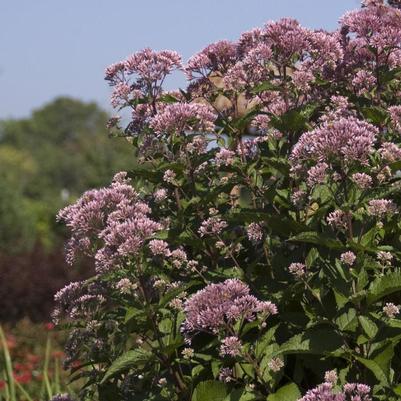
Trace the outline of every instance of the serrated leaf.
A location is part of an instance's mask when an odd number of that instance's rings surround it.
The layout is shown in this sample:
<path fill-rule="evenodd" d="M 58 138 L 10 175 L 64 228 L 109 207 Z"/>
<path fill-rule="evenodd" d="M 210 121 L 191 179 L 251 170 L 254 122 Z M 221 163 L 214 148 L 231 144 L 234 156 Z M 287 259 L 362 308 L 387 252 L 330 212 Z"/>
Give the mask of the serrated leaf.
<path fill-rule="evenodd" d="M 391 294 L 395 292 L 401 291 L 401 272 L 393 272 L 375 279 L 367 291 L 367 301 L 369 305 L 381 299 L 386 296 Z"/>
<path fill-rule="evenodd" d="M 111 378 L 123 372 L 125 372 L 133 368 L 140 368 L 140 366 L 145 364 L 150 361 L 154 357 L 152 353 L 143 349 L 139 348 L 137 349 L 128 351 L 115 360 L 106 372 L 100 384 L 104 383 Z"/>
<path fill-rule="evenodd" d="M 361 109 L 361 111 L 365 118 L 370 122 L 377 125 L 382 124 L 385 120 L 387 116 L 386 110 L 382 108 L 375 106 L 371 106 L 373 107 L 366 107 Z"/>
<path fill-rule="evenodd" d="M 373 360 L 366 359 L 358 356 L 356 356 L 356 359 L 372 372 L 380 383 L 384 384 L 386 386 L 390 386 L 389 380 L 387 376 L 381 367 Z"/>
<path fill-rule="evenodd" d="M 311 244 L 321 245 L 331 249 L 343 249 L 344 245 L 340 241 L 324 235 L 324 234 L 312 231 L 306 231 L 308 232 L 303 232 L 294 236 L 289 239 L 289 241 L 298 242 L 313 243 Z"/>
<path fill-rule="evenodd" d="M 276 354 L 296 354 L 300 353 L 313 354 L 323 354 L 332 352 L 341 347 L 343 343 L 341 336 L 329 328 L 324 329 L 319 329 L 296 335 L 282 345 L 280 347 Z"/>
<path fill-rule="evenodd" d="M 357 326 L 357 321 L 356 317 L 357 317 L 356 311 L 354 308 L 350 308 L 345 312 L 340 315 L 336 320 L 336 324 L 337 324 L 340 330 L 345 331 L 355 331 L 355 330 Z"/>
<path fill-rule="evenodd" d="M 270 124 L 279 131 L 284 133 L 289 132 L 296 133 L 300 133 L 305 130 L 307 130 L 307 124 L 308 120 L 307 116 L 303 115 L 299 110 L 291 110 L 280 116 L 272 116 L 271 119 Z"/>
<path fill-rule="evenodd" d="M 371 339 L 375 337 L 378 332 L 378 328 L 377 326 L 372 320 L 365 316 L 359 316 L 358 319 L 362 328 L 367 336 Z"/>
<path fill-rule="evenodd" d="M 192 396 L 191 401 L 223 401 L 227 396 L 227 391 L 226 387 L 223 382 L 208 380 L 210 381 L 205 381 L 198 384 L 195 389 Z"/>
<path fill-rule="evenodd" d="M 275 333 L 278 328 L 279 325 L 276 325 L 268 330 L 257 342 L 255 348 L 255 354 L 257 358 L 259 358 L 264 354 L 264 350 L 271 342 L 274 337 Z"/>

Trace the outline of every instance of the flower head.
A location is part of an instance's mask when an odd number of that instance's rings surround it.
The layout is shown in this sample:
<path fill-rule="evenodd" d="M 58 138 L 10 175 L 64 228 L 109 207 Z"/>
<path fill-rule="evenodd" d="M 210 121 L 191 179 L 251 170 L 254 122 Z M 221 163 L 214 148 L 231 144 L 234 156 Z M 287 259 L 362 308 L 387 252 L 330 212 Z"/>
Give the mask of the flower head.
<path fill-rule="evenodd" d="M 354 173 L 351 178 L 354 182 L 359 188 L 364 189 L 370 188 L 372 184 L 372 178 L 370 175 L 363 173 Z"/>
<path fill-rule="evenodd" d="M 103 272 L 117 266 L 127 257 L 137 254 L 146 240 L 162 229 L 162 225 L 149 217 L 151 210 L 149 206 L 141 200 L 138 193 L 129 184 L 125 173 L 118 173 L 115 177 L 113 183 L 108 187 L 97 190 L 87 191 L 76 203 L 61 210 L 58 215 L 58 219 L 64 221 L 71 231 L 72 235 L 68 245 L 67 261 L 72 263 L 79 252 L 95 257 L 96 267 L 99 272 Z"/>
<path fill-rule="evenodd" d="M 224 229 L 228 226 L 227 222 L 223 220 L 216 216 L 213 216 L 202 222 L 201 226 L 198 231 L 201 237 L 208 236 L 214 236 L 219 235 L 222 231 Z"/>
<path fill-rule="evenodd" d="M 232 336 L 223 339 L 221 343 L 220 351 L 220 355 L 224 356 L 227 355 L 235 357 L 236 356 L 240 355 L 241 349 L 242 344 L 238 337 Z"/>
<path fill-rule="evenodd" d="M 250 241 L 255 242 L 259 242 L 262 240 L 263 236 L 263 230 L 261 226 L 257 223 L 250 223 L 246 228 L 247 235 Z"/>
<path fill-rule="evenodd" d="M 238 279 L 229 279 L 221 283 L 215 284 L 210 284 L 192 296 L 185 302 L 184 309 L 186 319 L 183 326 L 183 331 L 187 334 L 198 331 L 207 331 L 215 333 L 224 328 L 226 323 L 237 321 L 240 319 L 251 321 L 255 319 L 258 313 L 265 315 L 277 313 L 277 309 L 274 304 L 260 301 L 249 294 L 249 287 Z"/>
<path fill-rule="evenodd" d="M 207 105 L 195 103 L 174 103 L 166 106 L 150 120 L 150 125 L 157 134 L 168 133 L 182 133 L 187 131 L 213 132 L 215 125 L 214 123 L 217 117 L 215 112 Z"/>
<path fill-rule="evenodd" d="M 324 377 L 326 382 L 334 384 L 337 382 L 338 378 L 338 376 L 336 370 L 325 371 L 325 375 Z"/>
<path fill-rule="evenodd" d="M 306 268 L 305 264 L 301 263 L 291 263 L 288 269 L 291 274 L 297 278 L 301 278 L 305 276 L 306 272 L 305 270 Z"/>
<path fill-rule="evenodd" d="M 341 261 L 345 264 L 351 266 L 353 265 L 356 259 L 356 255 L 352 252 L 350 251 L 348 251 L 344 253 L 340 256 Z"/>
<path fill-rule="evenodd" d="M 396 211 L 396 206 L 392 200 L 382 199 L 374 199 L 370 201 L 369 201 L 367 209 L 369 215 L 374 216 L 379 218 L 383 218 L 386 215 L 391 215 L 395 213 Z"/>
<path fill-rule="evenodd" d="M 279 358 L 272 358 L 268 364 L 269 369 L 274 372 L 279 372 L 284 366 L 284 362 Z"/>
<path fill-rule="evenodd" d="M 349 117 L 331 121 L 326 121 L 319 127 L 314 130 L 303 134 L 293 149 L 291 156 L 291 161 L 295 170 L 302 169 L 303 162 L 314 161 L 320 163 L 344 162 L 348 165 L 355 163 L 363 164 L 367 164 L 369 156 L 374 151 L 373 146 L 376 140 L 377 128 L 367 122 L 359 120 L 353 117 Z"/>
<path fill-rule="evenodd" d="M 397 306 L 392 303 L 386 303 L 384 307 L 383 306 L 383 311 L 389 318 L 393 318 L 400 313 L 400 310 L 398 306 Z"/>
<path fill-rule="evenodd" d="M 171 253 L 168 246 L 168 243 L 162 240 L 158 240 L 154 239 L 149 242 L 149 248 L 152 254 L 156 256 L 158 255 L 166 257 L 170 256 Z"/>

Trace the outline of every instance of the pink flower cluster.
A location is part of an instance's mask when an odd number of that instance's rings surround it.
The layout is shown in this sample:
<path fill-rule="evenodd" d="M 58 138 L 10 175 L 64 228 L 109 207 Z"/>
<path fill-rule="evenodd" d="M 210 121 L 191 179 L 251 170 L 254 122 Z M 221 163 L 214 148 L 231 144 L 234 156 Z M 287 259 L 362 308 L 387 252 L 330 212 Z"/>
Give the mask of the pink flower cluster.
<path fill-rule="evenodd" d="M 255 319 L 257 315 L 261 315 L 265 318 L 269 315 L 277 314 L 277 307 L 272 303 L 268 301 L 260 301 L 255 297 L 251 295 L 249 287 L 244 283 L 237 279 L 229 279 L 221 283 L 215 284 L 210 284 L 190 297 L 184 304 L 185 320 L 183 326 L 183 331 L 186 335 L 200 331 L 205 331 L 215 333 L 224 328 L 227 324 L 231 324 L 240 319 L 251 321 Z"/>
<path fill-rule="evenodd" d="M 87 320 L 98 310 L 100 306 L 106 302 L 106 299 L 104 295 L 105 290 L 100 283 L 95 282 L 88 286 L 86 286 L 84 282 L 71 282 L 55 294 L 54 299 L 57 307 L 52 311 L 52 316 L 54 323 L 58 324 L 60 318 L 65 315 L 72 319 L 79 319 L 83 318 Z"/>
<path fill-rule="evenodd" d="M 382 218 L 387 215 L 391 215 L 395 213 L 396 211 L 396 206 L 392 200 L 382 199 L 374 199 L 369 201 L 367 209 L 369 214 L 369 215 L 374 216 L 380 218 Z"/>
<path fill-rule="evenodd" d="M 296 278 L 299 279 L 305 276 L 306 274 L 306 268 L 305 264 L 301 263 L 291 263 L 288 268 L 289 272 Z"/>
<path fill-rule="evenodd" d="M 400 311 L 399 307 L 392 303 L 386 303 L 384 307 L 383 306 L 383 311 L 386 315 L 386 316 L 390 318 L 394 318 L 396 315 L 400 313 Z"/>
<path fill-rule="evenodd" d="M 356 74 L 353 80 L 352 79 L 352 84 L 354 87 L 358 95 L 362 95 L 366 93 L 376 85 L 376 79 L 372 72 L 364 70 L 359 70 Z"/>
<path fill-rule="evenodd" d="M 219 235 L 222 231 L 224 229 L 228 226 L 227 222 L 223 220 L 216 216 L 213 216 L 202 222 L 201 226 L 198 231 L 201 237 L 208 236 L 214 236 Z"/>
<path fill-rule="evenodd" d="M 157 52 L 148 48 L 141 51 L 134 53 L 125 60 L 114 64 L 106 68 L 105 78 L 114 88 L 111 98 L 112 107 L 121 108 L 127 106 L 132 107 L 132 119 L 127 128 L 128 132 L 140 132 L 157 110 L 156 103 L 162 93 L 162 85 L 166 77 L 173 71 L 181 68 L 181 57 L 174 51 L 168 50 Z M 149 99 L 152 104 L 140 102 L 131 102 L 141 99 Z"/>
<path fill-rule="evenodd" d="M 181 68 L 181 58 L 177 52 L 167 50 L 156 52 L 148 48 L 144 49 L 144 50 L 134 53 L 125 60 L 107 67 L 105 73 L 105 79 L 109 81 L 112 85 L 121 82 L 125 82 L 126 78 L 125 75 L 136 75 L 137 81 L 134 87 L 141 87 L 145 85 L 153 85 L 158 82 L 161 83 L 169 73 L 170 74 L 173 70 Z"/>
<path fill-rule="evenodd" d="M 401 24 L 401 11 L 394 8 L 385 6 L 382 2 L 370 1 L 365 8 L 346 13 L 341 19 L 341 24 L 352 36 L 352 40 L 348 43 L 347 50 L 347 56 L 351 57 L 359 64 L 366 64 L 375 62 L 376 60 L 381 64 L 387 63 L 390 56 L 399 49 L 401 41 L 401 31 L 399 28 Z"/>
<path fill-rule="evenodd" d="M 389 142 L 384 142 L 379 150 L 379 152 L 382 158 L 387 162 L 392 163 L 396 161 L 401 160 L 401 148 L 396 145 L 395 143 Z"/>
<path fill-rule="evenodd" d="M 313 389 L 308 391 L 305 396 L 297 401 L 372 401 L 370 394 L 371 390 L 369 386 L 363 384 L 351 383 L 345 384 L 340 392 L 335 391 L 333 383 L 326 382 Z"/>
<path fill-rule="evenodd" d="M 115 177 L 111 186 L 97 190 L 86 191 L 76 203 L 61 210 L 58 215 L 58 220 L 63 220 L 73 233 L 68 244 L 67 260 L 72 263 L 79 251 L 89 255 L 94 253 L 97 271 L 102 272 L 118 266 L 126 258 L 137 254 L 146 240 L 162 229 L 162 225 L 149 217 L 151 210 L 147 204 L 143 202 L 125 177 L 126 173 L 119 173 Z"/>
<path fill-rule="evenodd" d="M 401 106 L 392 106 L 387 110 L 389 110 L 391 121 L 393 125 L 396 130 L 401 131 Z"/>
<path fill-rule="evenodd" d="M 343 230 L 347 229 L 348 225 L 348 220 L 347 215 L 344 211 L 340 210 L 336 210 L 332 212 L 327 216 L 327 222 L 331 227 L 336 229 Z"/>
<path fill-rule="evenodd" d="M 230 336 L 223 339 L 221 343 L 220 351 L 220 355 L 222 356 L 229 355 L 227 356 L 232 356 L 234 357 L 240 355 L 242 345 L 241 342 L 238 337 L 234 336 Z"/>
<path fill-rule="evenodd" d="M 261 241 L 263 237 L 263 230 L 261 226 L 257 223 L 250 223 L 246 228 L 247 235 L 249 240 L 255 243 Z"/>
<path fill-rule="evenodd" d="M 354 173 L 351 178 L 354 182 L 359 188 L 364 189 L 370 188 L 372 185 L 372 178 L 370 175 L 363 173 Z"/>
<path fill-rule="evenodd" d="M 323 183 L 325 181 L 326 177 L 326 172 L 328 168 L 329 167 L 327 163 L 323 162 L 321 162 L 314 166 L 309 169 L 307 173 L 307 182 L 308 186 L 312 186 Z"/>
<path fill-rule="evenodd" d="M 189 80 L 195 79 L 197 77 L 207 77 L 212 72 L 225 72 L 236 60 L 236 45 L 233 43 L 225 40 L 221 40 L 208 46 L 200 52 L 191 57 L 185 67 L 185 71 Z"/>
<path fill-rule="evenodd" d="M 351 266 L 353 265 L 356 259 L 356 255 L 352 252 L 350 251 L 344 252 L 346 253 L 341 254 L 340 259 L 344 264 Z"/>
<path fill-rule="evenodd" d="M 214 123 L 217 117 L 216 113 L 207 105 L 195 103 L 175 103 L 166 106 L 150 120 L 150 126 L 157 134 L 170 133 L 182 133 L 185 131 L 190 131 L 213 132 L 215 125 Z"/>
<path fill-rule="evenodd" d="M 285 74 L 284 69 L 297 62 L 297 66 L 292 78 L 295 86 L 300 90 L 309 90 L 309 84 L 314 81 L 314 74 L 324 74 L 328 69 L 332 69 L 342 60 L 343 52 L 340 41 L 339 35 L 321 31 L 314 31 L 303 28 L 295 19 L 285 18 L 275 22 L 268 22 L 262 30 L 258 28 L 242 34 L 237 44 L 238 61 L 228 70 L 224 77 L 224 81 L 228 89 L 241 90 L 252 87 L 266 80 L 274 81 L 273 67 L 278 68 L 280 74 Z M 279 96 L 273 100 L 262 99 L 265 105 L 277 103 L 284 99 Z M 273 112 L 273 106 L 269 110 Z"/>
<path fill-rule="evenodd" d="M 304 163 L 311 160 L 320 163 L 331 163 L 335 161 L 339 163 L 343 162 L 347 165 L 354 163 L 366 164 L 370 155 L 374 150 L 373 146 L 375 142 L 378 131 L 376 127 L 364 121 L 359 120 L 353 117 L 349 117 L 330 122 L 326 121 L 319 127 L 314 130 L 303 134 L 294 148 L 291 155 L 291 162 L 295 170 L 302 169 Z"/>
<path fill-rule="evenodd" d="M 216 165 L 219 166 L 228 166 L 233 164 L 235 159 L 235 152 L 225 148 L 221 148 L 216 154 L 215 159 Z"/>
<path fill-rule="evenodd" d="M 158 240 L 154 239 L 149 242 L 149 248 L 151 252 L 154 256 L 159 256 L 168 257 L 172 254 L 168 246 L 168 243 L 162 240 Z"/>

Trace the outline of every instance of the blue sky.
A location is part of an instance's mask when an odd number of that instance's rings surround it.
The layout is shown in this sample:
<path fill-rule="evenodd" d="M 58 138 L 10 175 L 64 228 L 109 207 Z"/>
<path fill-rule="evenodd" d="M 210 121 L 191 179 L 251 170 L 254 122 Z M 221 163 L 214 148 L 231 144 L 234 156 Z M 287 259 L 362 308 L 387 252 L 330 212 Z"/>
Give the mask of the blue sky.
<path fill-rule="evenodd" d="M 109 89 L 103 78 L 104 68 L 136 51 L 146 47 L 177 50 L 185 60 L 211 42 L 221 39 L 236 39 L 241 32 L 263 24 L 267 21 L 289 16 L 296 18 L 306 27 L 334 29 L 340 16 L 346 11 L 360 6 L 358 0 L 158 0 L 0 0 L 0 118 L 28 116 L 30 112 L 59 95 L 67 95 L 86 100 L 94 100 L 108 110 Z"/>

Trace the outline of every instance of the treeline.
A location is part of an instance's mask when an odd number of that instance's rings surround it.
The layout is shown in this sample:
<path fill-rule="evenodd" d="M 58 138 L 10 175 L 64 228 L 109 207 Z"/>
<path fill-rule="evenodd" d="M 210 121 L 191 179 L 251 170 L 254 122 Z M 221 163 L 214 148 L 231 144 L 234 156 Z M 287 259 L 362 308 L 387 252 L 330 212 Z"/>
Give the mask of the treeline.
<path fill-rule="evenodd" d="M 64 230 L 56 223 L 55 216 L 58 210 L 72 201 L 88 188 L 104 186 L 109 180 L 112 174 L 131 165 L 134 155 L 123 138 L 110 140 L 105 127 L 109 116 L 94 103 L 86 103 L 68 98 L 59 98 L 39 109 L 33 112 L 31 117 L 26 119 L 0 121 L 0 296 L 3 306 L 0 311 L 0 320 L 15 320 L 25 316 L 35 320 L 47 320 L 52 306 L 53 294 L 63 283 L 89 274 L 91 266 L 83 260 L 80 269 L 71 270 L 63 263 Z"/>

